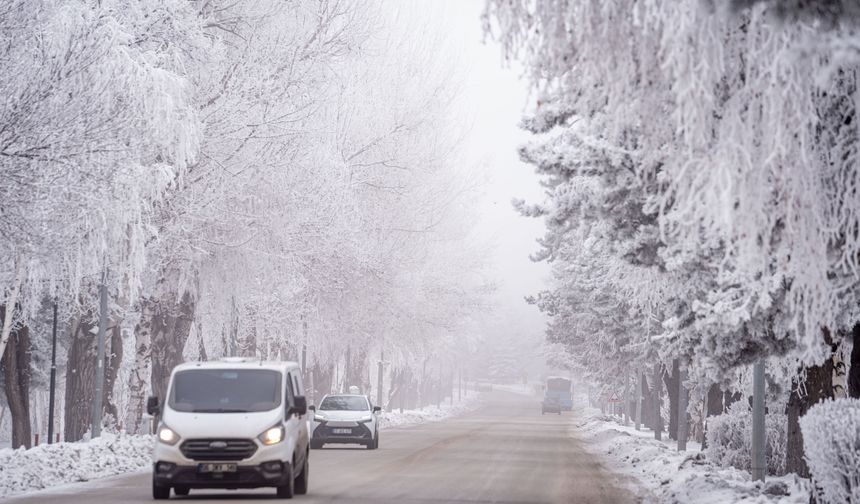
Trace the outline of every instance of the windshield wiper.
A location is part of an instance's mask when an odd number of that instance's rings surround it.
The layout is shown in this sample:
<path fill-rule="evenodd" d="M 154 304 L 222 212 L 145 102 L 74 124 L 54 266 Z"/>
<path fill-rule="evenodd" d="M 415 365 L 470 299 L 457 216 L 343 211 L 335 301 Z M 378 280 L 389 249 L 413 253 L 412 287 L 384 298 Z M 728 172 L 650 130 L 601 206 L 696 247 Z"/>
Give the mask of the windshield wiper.
<path fill-rule="evenodd" d="M 208 409 L 195 409 L 191 412 L 204 413 L 240 413 L 249 412 L 248 410 L 242 409 L 220 408 L 212 408 Z"/>

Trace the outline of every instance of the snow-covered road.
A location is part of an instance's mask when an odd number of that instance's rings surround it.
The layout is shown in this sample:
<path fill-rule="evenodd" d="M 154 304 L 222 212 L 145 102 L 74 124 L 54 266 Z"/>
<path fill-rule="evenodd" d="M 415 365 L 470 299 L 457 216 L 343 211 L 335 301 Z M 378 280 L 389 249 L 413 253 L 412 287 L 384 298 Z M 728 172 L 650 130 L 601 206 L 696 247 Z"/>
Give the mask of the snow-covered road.
<path fill-rule="evenodd" d="M 572 433 L 574 426 L 570 414 L 541 416 L 539 404 L 535 398 L 504 392 L 492 392 L 478 410 L 447 420 L 413 427 L 387 430 L 382 434 L 380 450 L 374 451 L 350 448 L 314 450 L 311 456 L 311 488 L 308 496 L 296 497 L 296 502 L 394 503 L 407 502 L 600 503 L 637 502 L 595 458 L 587 453 Z M 151 502 L 149 473 L 138 474 L 67 486 L 5 500 L 11 504 L 61 502 L 65 504 L 94 504 L 128 502 Z M 254 491 L 193 491 L 187 499 L 202 502 L 228 498 L 234 503 L 275 497 L 272 489 Z"/>

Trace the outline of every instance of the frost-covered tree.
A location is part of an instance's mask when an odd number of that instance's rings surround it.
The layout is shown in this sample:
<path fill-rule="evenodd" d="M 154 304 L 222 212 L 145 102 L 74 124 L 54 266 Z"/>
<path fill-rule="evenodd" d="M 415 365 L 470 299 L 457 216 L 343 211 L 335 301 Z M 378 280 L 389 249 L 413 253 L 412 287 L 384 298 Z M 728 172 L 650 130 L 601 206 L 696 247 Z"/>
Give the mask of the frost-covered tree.
<path fill-rule="evenodd" d="M 667 287 L 657 308 L 656 343 L 661 354 L 681 356 L 711 379 L 762 356 L 787 355 L 812 365 L 828 361 L 835 336 L 853 327 L 857 316 L 857 209 L 856 129 L 854 125 L 855 65 L 849 9 L 841 2 L 732 2 L 734 10 L 714 2 L 556 2 L 533 0 L 506 2 L 487 2 L 487 28 L 497 34 L 508 56 L 524 59 L 540 102 L 538 112 L 547 105 L 559 110 L 563 130 L 576 128 L 614 148 L 634 152 L 631 179 L 621 184 L 632 192 L 631 203 L 642 198 L 644 213 L 655 218 L 656 271 Z M 619 242 L 608 240 L 598 256 L 577 251 L 575 257 L 596 271 L 617 266 Z M 545 206 L 553 212 L 587 200 L 587 193 L 558 191 L 555 183 Z M 586 214 L 549 220 L 549 228 L 592 229 L 614 216 L 594 221 Z M 563 148 L 554 148 L 563 167 L 591 159 L 578 151 L 569 160 Z M 560 243 L 582 241 L 582 233 L 554 233 Z M 642 194 L 635 193 L 641 181 L 653 181 Z M 828 23 L 827 17 L 837 16 L 845 25 Z M 649 292 L 626 281 L 640 296 Z M 594 303 L 607 304 L 606 297 L 594 296 Z M 575 138 L 565 143 L 576 149 Z"/>

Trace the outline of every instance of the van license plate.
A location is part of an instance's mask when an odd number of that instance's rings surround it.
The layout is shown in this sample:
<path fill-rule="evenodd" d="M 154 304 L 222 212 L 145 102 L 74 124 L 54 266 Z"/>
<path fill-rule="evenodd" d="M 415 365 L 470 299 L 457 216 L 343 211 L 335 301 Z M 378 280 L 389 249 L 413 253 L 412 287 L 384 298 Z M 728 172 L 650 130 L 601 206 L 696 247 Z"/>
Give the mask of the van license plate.
<path fill-rule="evenodd" d="M 237 470 L 237 464 L 208 463 L 202 463 L 198 465 L 198 473 L 213 473 L 236 472 Z"/>
<path fill-rule="evenodd" d="M 334 428 L 333 431 L 334 434 L 351 434 L 352 430 L 348 428 Z"/>

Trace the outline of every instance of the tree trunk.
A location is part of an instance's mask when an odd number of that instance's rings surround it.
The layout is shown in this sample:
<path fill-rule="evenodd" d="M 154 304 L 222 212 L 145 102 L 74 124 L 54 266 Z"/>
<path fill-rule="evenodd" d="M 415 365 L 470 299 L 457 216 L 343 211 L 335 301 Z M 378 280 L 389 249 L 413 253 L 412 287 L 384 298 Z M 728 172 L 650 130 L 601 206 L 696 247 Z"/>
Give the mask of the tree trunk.
<path fill-rule="evenodd" d="M 75 321 L 72 326 L 72 340 L 68 353 L 66 373 L 66 378 L 64 406 L 64 428 L 66 441 L 80 441 L 91 427 L 92 413 L 95 389 L 96 345 L 96 335 L 94 331 L 97 327 L 97 323 L 92 313 L 88 312 L 81 318 Z"/>
<path fill-rule="evenodd" d="M 689 424 L 687 410 L 688 408 L 689 394 L 688 390 L 683 386 L 687 378 L 686 373 L 686 369 L 680 370 L 679 368 L 676 381 L 678 385 L 676 393 L 678 397 L 677 414 L 677 434 L 678 450 L 682 451 L 686 450 L 687 439 L 689 430 L 688 428 Z"/>
<path fill-rule="evenodd" d="M 664 371 L 662 376 L 666 387 L 670 407 L 668 433 L 670 439 L 674 440 L 678 439 L 679 400 L 679 380 L 680 372 L 678 359 L 673 359 L 671 375 Z"/>
<path fill-rule="evenodd" d="M 848 370 L 848 396 L 852 398 L 860 398 L 860 322 L 852 328 L 852 348 Z"/>
<path fill-rule="evenodd" d="M 724 394 L 721 388 L 718 384 L 711 384 L 706 395 L 705 416 L 708 417 L 716 416 L 724 413 L 724 406 L 723 404 Z M 702 439 L 702 449 L 704 450 L 707 446 L 707 422 L 705 420 Z"/>
<path fill-rule="evenodd" d="M 654 425 L 653 416 L 654 418 L 654 411 L 653 398 L 646 375 L 642 372 L 641 377 L 641 388 L 640 392 L 642 396 L 641 405 L 641 412 L 642 422 L 645 427 L 653 429 Z"/>
<path fill-rule="evenodd" d="M 183 352 L 193 321 L 196 304 L 189 294 L 184 293 L 178 305 L 166 306 L 160 306 L 157 310 L 152 322 L 152 342 L 151 353 L 152 357 L 151 386 L 154 395 L 166 399 L 167 386 L 170 374 L 175 366 L 183 362 Z"/>
<path fill-rule="evenodd" d="M 253 306 L 249 305 L 245 307 L 244 328 L 237 329 L 238 343 L 237 355 L 241 357 L 256 357 L 257 353 L 257 329 L 256 325 L 257 317 L 257 309 Z"/>
<path fill-rule="evenodd" d="M 2 358 L 3 375 L 5 382 L 5 393 L 11 416 L 12 426 L 12 448 L 25 447 L 30 449 L 32 441 L 29 396 L 30 368 L 30 344 L 29 329 L 27 325 L 16 329 L 11 329 Z M 5 317 L 5 308 L 0 306 L 0 320 Z"/>
<path fill-rule="evenodd" d="M 708 388 L 706 415 L 708 417 L 719 415 L 724 412 L 723 401 L 724 394 L 721 388 L 718 384 L 713 384 Z"/>
<path fill-rule="evenodd" d="M 315 363 L 312 368 L 314 391 L 313 395 L 318 400 L 331 391 L 332 383 L 332 377 L 331 368 L 325 368 L 317 363 Z"/>
<path fill-rule="evenodd" d="M 141 312 L 140 319 L 134 330 L 135 340 L 135 362 L 129 377 L 129 401 L 125 421 L 125 427 L 128 432 L 134 434 L 142 433 L 143 418 L 146 398 L 148 391 L 148 378 L 150 373 L 151 355 L 151 333 L 156 305 L 151 299 L 144 299 L 141 303 Z"/>
<path fill-rule="evenodd" d="M 833 396 L 832 378 L 833 374 L 833 363 L 832 359 L 827 359 L 823 365 L 806 367 L 806 380 L 802 384 L 797 377 L 792 382 L 792 387 L 787 406 L 788 423 L 786 455 L 786 471 L 795 473 L 802 477 L 809 477 L 809 471 L 805 461 L 802 434 L 799 424 L 799 419 L 816 403 Z M 828 340 L 830 335 L 826 333 Z"/>
<path fill-rule="evenodd" d="M 664 373 L 662 364 L 655 365 L 653 384 L 654 388 L 653 392 L 654 398 L 654 431 L 655 439 L 662 440 L 662 435 L 663 423 L 661 410 L 662 408 L 662 385 L 661 377 Z"/>
<path fill-rule="evenodd" d="M 109 353 L 106 351 L 105 366 L 105 382 L 103 392 L 103 398 L 104 412 L 107 418 L 117 426 L 119 422 L 118 408 L 114 400 L 114 389 L 122 361 L 123 353 L 123 347 L 120 322 L 116 320 L 111 330 Z"/>
<path fill-rule="evenodd" d="M 198 353 L 200 361 L 208 361 L 208 355 L 206 349 L 202 331 L 202 323 L 198 322 L 196 327 L 198 343 Z"/>

